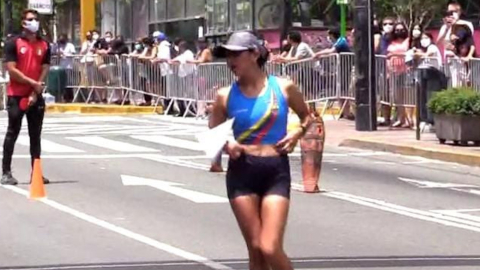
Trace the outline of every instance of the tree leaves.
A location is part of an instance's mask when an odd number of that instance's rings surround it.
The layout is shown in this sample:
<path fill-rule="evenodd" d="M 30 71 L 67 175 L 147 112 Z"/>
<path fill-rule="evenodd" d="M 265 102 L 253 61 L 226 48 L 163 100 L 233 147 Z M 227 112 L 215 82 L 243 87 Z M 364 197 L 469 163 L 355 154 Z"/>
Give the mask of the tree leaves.
<path fill-rule="evenodd" d="M 391 16 L 405 22 L 410 29 L 414 24 L 419 24 L 426 28 L 434 18 L 441 18 L 442 11 L 447 7 L 448 0 L 375 0 L 375 12 L 378 18 L 383 18 L 387 16 Z"/>

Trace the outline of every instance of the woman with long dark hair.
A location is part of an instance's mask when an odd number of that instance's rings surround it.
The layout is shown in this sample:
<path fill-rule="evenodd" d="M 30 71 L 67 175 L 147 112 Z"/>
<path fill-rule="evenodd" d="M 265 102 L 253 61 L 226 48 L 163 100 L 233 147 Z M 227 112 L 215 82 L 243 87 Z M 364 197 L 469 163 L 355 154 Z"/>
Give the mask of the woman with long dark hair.
<path fill-rule="evenodd" d="M 235 140 L 226 143 L 225 150 L 230 157 L 227 175 L 227 191 L 231 206 L 247 245 L 251 270 L 293 270 L 292 266 L 283 248 L 283 238 L 289 209 L 291 180 L 288 153 L 292 152 L 297 142 L 305 133 L 311 121 L 308 108 L 297 86 L 291 81 L 268 75 L 263 68 L 268 58 L 268 52 L 259 42 L 256 36 L 248 31 L 234 32 L 226 44 L 215 50 L 218 57 L 226 56 L 228 66 L 238 78 L 230 87 L 221 89 L 217 96 L 209 123 L 210 129 L 230 119 L 234 118 L 233 129 Z M 300 127 L 287 133 L 287 121 L 289 108 L 296 112 L 301 122 Z"/>
<path fill-rule="evenodd" d="M 407 28 L 405 24 L 401 22 L 395 24 L 391 42 L 387 49 L 388 53 L 387 57 L 390 71 L 389 73 L 390 79 L 390 83 L 389 85 L 394 94 L 393 101 L 397 110 L 397 122 L 393 124 L 393 127 L 401 127 L 406 128 L 413 127 L 413 119 L 407 114 L 406 105 L 408 96 L 407 89 L 407 67 L 405 61 L 405 55 L 409 48 L 409 36 Z"/>

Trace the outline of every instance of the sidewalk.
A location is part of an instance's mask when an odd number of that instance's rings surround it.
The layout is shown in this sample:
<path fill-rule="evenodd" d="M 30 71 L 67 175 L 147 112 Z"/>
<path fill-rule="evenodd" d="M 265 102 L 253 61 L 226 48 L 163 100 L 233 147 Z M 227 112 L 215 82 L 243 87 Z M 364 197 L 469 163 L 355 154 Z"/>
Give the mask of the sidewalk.
<path fill-rule="evenodd" d="M 159 114 L 163 113 L 163 109 L 161 105 L 156 108 L 152 106 L 119 105 L 109 104 L 93 104 L 71 103 L 57 103 L 55 104 L 48 104 L 46 107 L 46 113 L 60 113 L 83 114 L 97 114 L 120 115 L 150 114 Z"/>
<path fill-rule="evenodd" d="M 360 132 L 355 130 L 355 121 L 339 120 L 341 121 L 326 121 L 326 145 L 340 146 L 390 152 L 406 155 L 420 156 L 425 158 L 474 166 L 480 166 L 480 147 L 468 146 L 469 147 L 455 146 L 450 142 L 444 145 L 440 144 L 434 133 L 425 133 L 421 134 L 421 140 L 417 142 L 414 130 L 398 129 L 391 129 L 379 127 L 377 131 L 371 132 Z"/>

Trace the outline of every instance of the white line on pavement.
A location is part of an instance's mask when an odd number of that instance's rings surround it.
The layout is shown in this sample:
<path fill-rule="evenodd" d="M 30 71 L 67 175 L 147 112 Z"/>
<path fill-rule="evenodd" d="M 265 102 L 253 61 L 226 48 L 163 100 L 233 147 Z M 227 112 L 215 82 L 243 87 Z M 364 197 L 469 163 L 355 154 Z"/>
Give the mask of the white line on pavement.
<path fill-rule="evenodd" d="M 54 153 L 81 153 L 85 151 L 81 150 L 71 147 L 64 145 L 59 144 L 49 140 L 43 139 L 41 139 L 41 143 L 42 151 Z M 23 145 L 29 147 L 30 145 L 30 140 L 29 136 L 20 135 L 17 140 L 18 144 Z"/>
<path fill-rule="evenodd" d="M 433 222 L 448 226 L 450 226 L 464 229 L 477 232 L 480 232 L 480 222 L 475 222 L 458 218 L 452 217 L 448 217 L 438 213 L 410 208 L 374 199 L 367 198 L 349 194 L 340 192 L 328 192 L 322 194 L 325 196 L 330 197 L 346 201 L 373 208 L 379 209 L 385 211 L 394 213 L 419 219 Z"/>
<path fill-rule="evenodd" d="M 132 138 L 145 141 L 151 142 L 168 146 L 176 147 L 196 151 L 203 151 L 203 149 L 199 143 L 191 140 L 178 139 L 178 138 L 171 137 L 159 135 L 155 135 L 157 136 L 131 136 Z"/>
<path fill-rule="evenodd" d="M 113 150 L 120 152 L 157 152 L 160 150 L 139 146 L 124 142 L 113 140 L 108 139 L 98 136 L 86 136 L 82 137 L 68 137 L 67 139 L 73 140 L 92 145 Z"/>
<path fill-rule="evenodd" d="M 447 210 L 435 210 L 431 212 L 435 212 L 446 216 L 450 216 L 467 220 L 475 221 L 480 223 L 480 216 L 475 216 L 457 212 L 459 211 Z"/>
<path fill-rule="evenodd" d="M 41 199 L 39 201 L 53 208 L 90 223 L 121 235 L 123 236 L 150 246 L 181 258 L 191 261 L 197 262 L 213 269 L 233 270 L 233 269 L 225 265 L 213 261 L 207 258 L 201 256 L 181 249 L 165 243 L 160 242 L 156 240 L 110 223 L 92 216 L 69 207 L 49 199 Z M 28 196 L 28 191 L 14 186 L 2 186 L 5 188 L 21 195 Z"/>

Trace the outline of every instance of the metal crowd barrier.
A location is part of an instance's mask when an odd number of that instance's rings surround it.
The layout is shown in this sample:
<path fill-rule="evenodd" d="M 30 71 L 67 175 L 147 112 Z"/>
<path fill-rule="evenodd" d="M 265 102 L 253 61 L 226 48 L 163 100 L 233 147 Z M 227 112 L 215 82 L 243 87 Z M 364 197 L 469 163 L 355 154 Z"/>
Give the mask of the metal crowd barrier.
<path fill-rule="evenodd" d="M 480 92 L 480 59 L 474 59 L 470 61 L 471 67 L 470 65 L 471 83 L 471 87 L 477 91 Z"/>
<path fill-rule="evenodd" d="M 167 114 L 175 108 L 180 109 L 184 116 L 191 114 L 199 116 L 206 105 L 214 101 L 218 89 L 229 86 L 235 79 L 234 74 L 230 71 L 225 62 L 215 62 L 197 65 L 193 64 L 170 64 L 126 56 L 104 55 L 78 55 L 67 57 L 52 57 L 52 66 L 60 66 L 66 70 L 66 87 L 73 92 L 73 102 L 96 102 L 126 104 L 132 102 L 136 105 L 143 104 L 157 106 L 162 103 Z M 407 107 L 415 106 L 416 69 L 423 66 L 438 68 L 446 74 L 450 87 L 470 86 L 480 92 L 480 59 L 475 59 L 468 62 L 454 58 L 448 58 L 441 64 L 442 59 L 432 58 L 424 58 L 406 62 L 404 55 L 388 57 L 377 55 L 375 60 L 376 74 L 377 100 L 379 104 Z M 268 62 L 264 68 L 269 74 L 289 78 L 296 82 L 305 99 L 309 103 L 325 102 L 324 111 L 336 102 L 340 102 L 343 111 L 346 103 L 355 99 L 355 56 L 351 52 L 324 56 L 317 59 L 309 59 L 286 64 Z M 5 84 L 0 82 L 3 105 L 5 98 Z M 4 77 L 6 72 L 0 70 Z"/>

